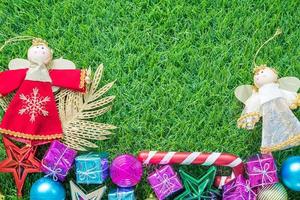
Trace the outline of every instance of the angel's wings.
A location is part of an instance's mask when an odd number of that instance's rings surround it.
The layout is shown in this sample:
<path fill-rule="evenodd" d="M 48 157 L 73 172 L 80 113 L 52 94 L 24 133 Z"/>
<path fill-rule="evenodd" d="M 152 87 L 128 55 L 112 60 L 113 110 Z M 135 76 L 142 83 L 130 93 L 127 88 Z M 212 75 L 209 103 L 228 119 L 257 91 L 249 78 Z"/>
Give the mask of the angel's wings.
<path fill-rule="evenodd" d="M 284 77 L 279 79 L 278 80 L 278 81 L 280 89 L 286 90 L 291 92 L 295 92 L 297 93 L 300 87 L 300 80 L 296 77 Z"/>
<path fill-rule="evenodd" d="M 74 63 L 72 61 L 61 58 L 57 59 L 55 59 L 49 64 L 49 68 L 52 69 L 76 69 L 76 67 Z"/>
<path fill-rule="evenodd" d="M 51 61 L 48 67 L 50 69 L 76 69 L 76 68 L 75 64 L 72 61 L 61 58 L 59 58 Z M 31 64 L 30 61 L 29 61 L 25 59 L 17 58 L 12 60 L 11 60 L 8 65 L 8 68 L 11 70 L 24 69 L 29 68 Z M 55 86 L 52 87 L 53 92 L 57 92 L 60 88 Z"/>
<path fill-rule="evenodd" d="M 53 69 L 75 69 L 76 67 L 74 63 L 72 61 L 61 58 L 57 59 L 55 59 L 51 61 L 48 67 L 48 68 Z M 13 59 L 9 62 L 8 67 L 11 70 L 24 69 L 29 68 L 31 64 L 29 60 L 18 58 L 14 58 L 16 59 Z"/>
<path fill-rule="evenodd" d="M 251 85 L 242 85 L 238 87 L 237 87 L 234 92 L 237 99 L 242 102 L 245 103 L 253 93 L 253 86 Z"/>
<path fill-rule="evenodd" d="M 48 68 L 51 69 L 76 69 L 76 67 L 74 63 L 72 61 L 61 58 L 57 59 L 55 59 L 49 64 Z M 57 92 L 60 88 L 56 86 L 52 86 L 52 90 L 53 92 Z"/>
<path fill-rule="evenodd" d="M 101 97 L 113 86 L 114 82 L 112 82 L 99 89 L 99 86 L 103 71 L 103 65 L 100 65 L 97 69 L 91 84 L 86 93 L 87 94 L 83 94 L 78 92 L 74 92 L 67 90 L 62 90 L 56 95 L 57 105 L 59 110 L 60 118 L 61 119 L 64 133 L 63 142 L 70 147 L 74 149 L 82 151 L 86 151 L 86 148 L 97 148 L 97 145 L 90 141 L 103 140 L 107 139 L 108 135 L 112 134 L 109 130 L 117 128 L 112 125 L 95 122 L 89 120 L 104 114 L 109 111 L 111 107 L 110 103 L 114 100 L 115 96 Z"/>
<path fill-rule="evenodd" d="M 13 59 L 9 62 L 8 66 L 9 70 L 25 69 L 30 67 L 31 64 L 30 61 L 26 60 L 27 59 L 16 58 L 14 59 Z"/>

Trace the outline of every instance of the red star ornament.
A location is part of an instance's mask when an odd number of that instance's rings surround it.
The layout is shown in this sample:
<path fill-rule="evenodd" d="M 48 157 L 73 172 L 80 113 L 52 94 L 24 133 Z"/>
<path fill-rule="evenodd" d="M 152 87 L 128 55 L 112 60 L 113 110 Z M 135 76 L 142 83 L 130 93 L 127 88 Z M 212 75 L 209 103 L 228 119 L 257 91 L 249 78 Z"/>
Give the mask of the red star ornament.
<path fill-rule="evenodd" d="M 5 137 L 3 137 L 3 142 L 6 150 L 7 158 L 4 160 L 0 162 L 0 172 L 8 173 L 12 173 L 14 178 L 17 189 L 18 195 L 20 198 L 22 195 L 22 189 L 26 178 L 28 173 L 34 173 L 41 172 L 40 167 L 41 165 L 39 160 L 35 158 L 35 155 L 37 148 L 36 146 L 29 146 L 27 145 L 20 148 L 17 146 L 15 144 Z"/>

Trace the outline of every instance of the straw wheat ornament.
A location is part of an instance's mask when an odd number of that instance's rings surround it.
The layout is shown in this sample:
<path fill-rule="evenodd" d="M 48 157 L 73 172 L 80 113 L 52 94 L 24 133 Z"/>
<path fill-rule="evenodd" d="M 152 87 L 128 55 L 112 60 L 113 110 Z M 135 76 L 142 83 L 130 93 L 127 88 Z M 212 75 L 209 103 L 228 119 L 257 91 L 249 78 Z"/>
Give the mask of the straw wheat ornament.
<path fill-rule="evenodd" d="M 101 64 L 97 69 L 94 75 L 92 82 L 88 88 L 85 94 L 69 91 L 71 90 L 62 90 L 56 95 L 56 99 L 63 128 L 64 135 L 62 141 L 71 148 L 82 151 L 86 151 L 86 148 L 97 148 L 97 145 L 91 142 L 90 140 L 96 141 L 97 140 L 104 140 L 108 138 L 108 135 L 112 134 L 109 130 L 117 128 L 112 125 L 89 121 L 91 119 L 102 115 L 107 112 L 111 109 L 110 103 L 114 100 L 115 96 L 111 96 L 103 97 L 104 94 L 113 86 L 114 82 L 109 83 L 101 88 L 98 88 L 100 83 L 103 72 L 103 65 Z"/>

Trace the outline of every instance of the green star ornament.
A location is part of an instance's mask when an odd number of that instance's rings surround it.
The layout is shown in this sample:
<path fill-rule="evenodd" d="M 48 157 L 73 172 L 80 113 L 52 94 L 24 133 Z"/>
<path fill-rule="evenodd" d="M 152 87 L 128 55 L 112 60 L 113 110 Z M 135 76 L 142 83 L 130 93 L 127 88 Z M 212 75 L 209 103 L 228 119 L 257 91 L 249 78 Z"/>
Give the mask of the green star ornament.
<path fill-rule="evenodd" d="M 217 168 L 213 166 L 208 169 L 208 170 L 206 174 L 199 179 L 197 179 L 192 176 L 184 171 L 180 169 L 179 172 L 183 182 L 185 190 L 184 192 L 175 198 L 175 200 L 198 200 L 209 199 L 209 197 L 207 193 L 212 190 L 211 188 L 214 182 L 215 177 Z"/>

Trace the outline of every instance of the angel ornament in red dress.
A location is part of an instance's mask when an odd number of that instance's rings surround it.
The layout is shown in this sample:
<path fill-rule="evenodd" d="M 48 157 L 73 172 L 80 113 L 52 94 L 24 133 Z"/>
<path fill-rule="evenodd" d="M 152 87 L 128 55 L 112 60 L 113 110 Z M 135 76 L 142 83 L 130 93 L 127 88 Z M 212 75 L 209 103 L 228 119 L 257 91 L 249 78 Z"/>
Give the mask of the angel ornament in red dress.
<path fill-rule="evenodd" d="M 290 109 L 296 109 L 300 104 L 300 95 L 296 93 L 300 87 L 300 80 L 295 77 L 284 77 L 279 79 L 276 70 L 265 65 L 260 66 L 255 68 L 254 73 L 254 86 L 250 85 L 244 85 L 240 86 L 235 90 L 235 94 L 238 99 L 245 104 L 245 107 L 240 118 L 238 120 L 238 127 L 252 130 L 261 117 L 263 118 L 262 131 L 262 140 L 261 153 L 267 153 L 292 147 L 300 144 L 300 122 Z"/>
<path fill-rule="evenodd" d="M 62 138 L 63 131 L 53 92 L 60 87 L 76 91 L 85 92 L 85 84 L 89 79 L 86 75 L 86 70 L 75 69 L 75 65 L 70 61 L 63 59 L 58 59 L 52 60 L 52 51 L 46 42 L 41 39 L 34 39 L 31 46 L 28 51 L 28 60 L 16 58 L 10 61 L 9 66 L 9 70 L 0 73 L 0 95 L 4 96 L 16 90 L 16 92 L 7 109 L 0 125 L 0 132 L 19 141 L 30 144 L 44 142 Z"/>

